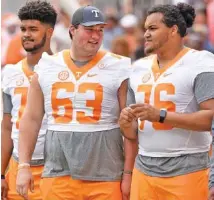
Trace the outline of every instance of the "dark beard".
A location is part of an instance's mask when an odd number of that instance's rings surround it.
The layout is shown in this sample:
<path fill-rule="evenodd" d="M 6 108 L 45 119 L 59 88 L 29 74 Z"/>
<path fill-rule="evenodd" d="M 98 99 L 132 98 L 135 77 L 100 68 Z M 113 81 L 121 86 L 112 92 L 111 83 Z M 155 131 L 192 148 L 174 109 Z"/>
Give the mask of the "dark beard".
<path fill-rule="evenodd" d="M 154 53 L 165 45 L 168 41 L 169 39 L 167 34 L 160 42 L 151 48 L 147 49 L 145 47 L 144 52 L 147 56 Z"/>
<path fill-rule="evenodd" d="M 22 44 L 24 49 L 25 49 L 26 52 L 31 52 L 32 53 L 36 52 L 43 47 L 44 47 L 44 46 L 46 42 L 46 32 L 42 39 L 40 43 L 31 48 L 25 48 L 23 44 Z"/>

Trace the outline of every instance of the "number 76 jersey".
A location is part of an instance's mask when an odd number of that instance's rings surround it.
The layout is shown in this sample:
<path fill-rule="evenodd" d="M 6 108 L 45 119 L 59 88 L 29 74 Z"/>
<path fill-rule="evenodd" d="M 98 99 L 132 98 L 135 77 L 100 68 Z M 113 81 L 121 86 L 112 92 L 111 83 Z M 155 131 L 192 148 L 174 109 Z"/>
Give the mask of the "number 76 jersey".
<path fill-rule="evenodd" d="M 11 136 L 13 141 L 14 148 L 13 149 L 13 155 L 15 155 L 18 159 L 18 148 L 19 132 L 20 120 L 23 114 L 24 110 L 26 106 L 27 100 L 28 89 L 30 85 L 30 79 L 33 74 L 33 72 L 29 70 L 27 64 L 27 60 L 25 59 L 15 64 L 17 65 L 6 65 L 3 70 L 2 73 L 2 86 L 3 92 L 11 96 L 12 108 L 11 114 L 12 118 L 12 132 Z M 39 134 L 35 149 L 33 154 L 32 159 L 33 160 L 43 159 L 44 145 L 45 136 L 47 125 L 47 119 L 44 117 L 41 128 Z"/>
<path fill-rule="evenodd" d="M 45 54 L 42 57 L 36 68 L 36 72 L 39 78 L 39 82 L 44 96 L 45 107 L 45 111 L 48 117 L 48 130 L 67 131 L 89 132 L 107 130 L 119 127 L 117 122 L 120 113 L 120 109 L 118 99 L 118 90 L 120 87 L 122 82 L 128 78 L 131 71 L 131 59 L 106 52 L 99 51 L 94 58 L 85 65 L 80 67 L 76 66 L 71 59 L 69 50 L 65 50 L 53 56 Z"/>
<path fill-rule="evenodd" d="M 130 86 L 134 92 L 136 103 L 144 103 L 149 104 L 159 109 L 165 109 L 170 112 L 185 113 L 192 113 L 199 110 L 199 105 L 194 94 L 194 86 L 195 78 L 200 74 L 206 72 L 214 72 L 214 57 L 212 54 L 205 51 L 197 51 L 186 48 L 184 48 L 169 65 L 159 69 L 157 62 L 157 56 L 155 55 L 136 61 L 133 67 L 133 71 L 130 77 Z M 145 120 L 146 121 L 139 121 L 139 126 L 138 130 L 139 134 L 139 153 L 145 156 L 158 157 L 169 157 L 192 153 L 205 152 L 209 150 L 211 141 L 211 137 L 209 132 L 199 132 L 176 128 L 166 124 L 156 123 L 158 122 L 153 123 Z M 214 87 L 211 84 L 210 87 Z"/>

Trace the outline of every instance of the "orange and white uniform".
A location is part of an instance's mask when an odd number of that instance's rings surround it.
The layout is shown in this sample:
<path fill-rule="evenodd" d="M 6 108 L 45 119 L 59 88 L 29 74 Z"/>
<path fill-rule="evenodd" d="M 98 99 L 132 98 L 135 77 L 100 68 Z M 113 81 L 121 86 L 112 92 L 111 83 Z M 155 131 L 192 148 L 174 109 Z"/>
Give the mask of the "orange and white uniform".
<path fill-rule="evenodd" d="M 136 161 L 136 166 L 133 181 L 131 200 L 142 200 L 146 199 L 150 200 L 157 199 L 171 199 L 186 200 L 191 199 L 204 200 L 207 195 L 206 181 L 208 181 L 208 153 L 212 139 L 209 132 L 192 131 L 173 127 L 169 125 L 155 122 L 143 121 L 138 121 L 139 154 Z M 169 65 L 159 69 L 156 55 L 152 55 L 146 58 L 141 59 L 135 62 L 133 67 L 133 71 L 130 77 L 130 86 L 135 95 L 136 103 L 144 103 L 152 105 L 159 109 L 165 109 L 170 112 L 185 113 L 192 113 L 199 110 L 199 103 L 204 101 L 199 102 L 195 95 L 195 81 L 199 74 L 214 72 L 214 58 L 211 53 L 204 51 L 201 52 L 186 48 L 184 48 L 172 61 Z M 186 189 L 181 182 L 186 181 L 188 174 L 190 179 L 192 178 L 192 183 L 187 181 Z M 193 196 L 194 191 L 199 189 Z M 197 163 L 200 159 L 201 157 L 201 163 Z M 196 176 L 193 172 L 198 173 Z M 149 187 L 150 183 L 153 187 Z"/>
<path fill-rule="evenodd" d="M 72 200 L 75 199 L 82 200 L 87 198 L 100 199 L 122 199 L 121 195 L 120 182 L 124 163 L 123 142 L 117 121 L 120 113 L 120 108 L 118 100 L 118 91 L 123 81 L 128 79 L 131 69 L 131 59 L 107 52 L 99 51 L 92 60 L 83 66 L 78 66 L 71 60 L 69 50 L 65 50 L 52 57 L 44 53 L 35 70 L 38 75 L 38 80 L 44 96 L 45 111 L 48 119 L 48 132 L 46 137 L 45 148 L 45 162 L 42 185 L 47 187 L 43 191 L 43 198 L 46 199 L 62 200 L 67 198 Z"/>
<path fill-rule="evenodd" d="M 13 157 L 9 165 L 9 169 L 6 175 L 6 178 L 8 182 L 9 186 L 8 199 L 23 199 L 16 192 L 16 178 L 18 163 L 18 151 L 19 129 L 19 124 L 20 120 L 25 108 L 27 100 L 28 89 L 30 84 L 30 79 L 33 74 L 33 72 L 29 70 L 27 64 L 27 60 L 25 59 L 14 65 L 6 65 L 3 71 L 2 78 L 2 84 L 3 92 L 11 97 L 12 107 L 11 115 L 12 117 L 12 130 L 11 137 L 13 141 Z M 35 149 L 32 157 L 31 164 L 31 169 L 33 173 L 35 182 L 35 193 L 29 193 L 29 198 L 37 200 L 41 199 L 39 185 L 40 180 L 44 162 L 44 154 L 43 156 L 44 148 L 44 143 L 47 125 L 46 123 L 46 119 L 44 119 L 41 127 Z"/>
<path fill-rule="evenodd" d="M 117 98 L 117 91 L 123 81 L 128 78 L 130 70 L 130 59 L 109 53 L 102 52 L 98 52 L 93 60 L 83 67 L 79 68 L 74 65 L 70 59 L 69 50 L 65 50 L 56 55 L 55 57 L 44 54 L 41 61 L 39 63 L 36 71 L 39 75 L 39 82 L 45 97 L 45 109 L 48 119 L 48 130 L 70 131 L 70 130 L 82 132 L 108 130 L 119 127 L 117 122 L 119 114 L 119 104 Z"/>

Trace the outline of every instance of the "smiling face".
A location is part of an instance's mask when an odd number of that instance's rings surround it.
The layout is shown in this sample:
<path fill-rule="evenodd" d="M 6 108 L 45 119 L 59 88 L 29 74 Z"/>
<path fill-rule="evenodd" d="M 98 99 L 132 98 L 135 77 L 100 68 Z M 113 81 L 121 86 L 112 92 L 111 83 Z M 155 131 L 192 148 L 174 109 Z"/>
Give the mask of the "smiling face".
<path fill-rule="evenodd" d="M 99 49 L 102 43 L 103 37 L 104 25 L 85 26 L 79 25 L 78 26 L 76 29 L 73 25 L 70 29 L 71 34 L 72 32 L 72 45 L 75 45 L 75 48 L 83 52 L 81 53 L 86 54 L 95 55 Z"/>
<path fill-rule="evenodd" d="M 147 17 L 145 24 L 145 29 L 146 31 L 144 35 L 145 41 L 145 53 L 147 54 L 156 53 L 160 50 L 168 46 L 169 41 L 170 37 L 171 28 L 167 27 L 163 22 L 163 14 L 159 13 L 153 13 Z"/>
<path fill-rule="evenodd" d="M 48 31 L 50 28 L 48 25 L 44 24 L 37 20 L 23 20 L 22 19 L 20 28 L 21 30 L 21 37 L 23 48 L 28 52 L 36 52 L 41 49 L 45 46 L 49 35 Z"/>

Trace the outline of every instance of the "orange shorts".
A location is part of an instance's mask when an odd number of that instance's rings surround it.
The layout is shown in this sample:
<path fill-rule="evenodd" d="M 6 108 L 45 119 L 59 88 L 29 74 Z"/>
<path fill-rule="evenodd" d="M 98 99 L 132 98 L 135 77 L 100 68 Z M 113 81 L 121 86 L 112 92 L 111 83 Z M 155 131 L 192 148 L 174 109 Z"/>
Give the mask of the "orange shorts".
<path fill-rule="evenodd" d="M 142 173 L 136 169 L 134 169 L 132 180 L 131 191 L 131 196 L 130 200 L 208 200 L 208 178 L 209 170 L 207 169 L 185 175 L 182 175 L 174 177 L 165 178 L 148 176 Z"/>
<path fill-rule="evenodd" d="M 16 180 L 18 165 L 18 164 L 13 158 L 10 160 L 9 167 L 9 168 L 6 174 L 6 180 L 8 184 L 9 188 L 8 195 L 8 200 L 23 200 L 23 199 L 16 191 Z M 43 166 L 32 166 L 31 169 L 34 179 L 34 193 L 31 193 L 29 190 L 28 195 L 30 200 L 42 200 L 40 189 L 39 184 L 40 186 L 41 175 L 43 170 Z"/>
<path fill-rule="evenodd" d="M 122 200 L 122 196 L 120 186 L 120 182 L 103 182 L 75 180 L 73 179 L 69 176 L 64 176 L 62 177 L 46 178 L 42 178 L 41 183 L 41 193 L 42 191 L 43 200 Z"/>

